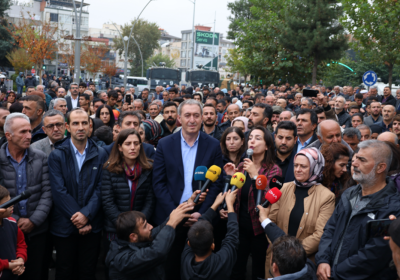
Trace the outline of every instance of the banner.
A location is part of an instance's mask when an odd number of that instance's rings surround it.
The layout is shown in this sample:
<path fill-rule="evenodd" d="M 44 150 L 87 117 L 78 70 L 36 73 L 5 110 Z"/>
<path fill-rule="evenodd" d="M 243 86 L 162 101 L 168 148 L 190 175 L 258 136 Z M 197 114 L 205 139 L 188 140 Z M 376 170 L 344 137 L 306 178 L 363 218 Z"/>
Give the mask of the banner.
<path fill-rule="evenodd" d="M 219 38 L 220 34 L 206 31 L 201 31 L 197 30 L 195 36 L 195 47 L 194 60 L 194 64 L 195 70 L 197 65 L 203 65 L 203 69 L 208 70 L 218 70 L 219 52 Z"/>

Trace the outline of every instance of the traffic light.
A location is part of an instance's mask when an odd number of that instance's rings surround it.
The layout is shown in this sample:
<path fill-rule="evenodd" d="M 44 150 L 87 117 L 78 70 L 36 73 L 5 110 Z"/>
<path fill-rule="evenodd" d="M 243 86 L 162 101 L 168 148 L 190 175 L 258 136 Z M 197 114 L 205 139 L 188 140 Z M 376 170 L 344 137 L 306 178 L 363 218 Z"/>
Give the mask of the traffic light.
<path fill-rule="evenodd" d="M 46 67 L 44 64 L 42 68 L 43 69 L 44 69 L 45 71 Z"/>

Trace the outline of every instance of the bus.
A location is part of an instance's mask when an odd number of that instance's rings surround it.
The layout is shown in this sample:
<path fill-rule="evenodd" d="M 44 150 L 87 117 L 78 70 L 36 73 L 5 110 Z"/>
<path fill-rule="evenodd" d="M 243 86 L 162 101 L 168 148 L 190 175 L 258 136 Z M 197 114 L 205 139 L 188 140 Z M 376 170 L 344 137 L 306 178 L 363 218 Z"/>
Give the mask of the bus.
<path fill-rule="evenodd" d="M 155 88 L 158 86 L 163 86 L 164 88 L 171 87 L 175 84 L 180 84 L 181 78 L 181 73 L 179 69 L 168 68 L 162 67 L 152 67 L 148 69 L 146 73 L 146 77 L 148 81 L 148 87 L 151 92 L 155 92 Z"/>
<path fill-rule="evenodd" d="M 212 70 L 194 69 L 192 70 L 188 70 L 186 74 L 186 80 L 188 83 L 188 87 L 191 86 L 194 88 L 198 87 L 207 86 L 212 87 L 210 88 L 218 87 L 220 80 L 220 76 L 219 72 Z"/>

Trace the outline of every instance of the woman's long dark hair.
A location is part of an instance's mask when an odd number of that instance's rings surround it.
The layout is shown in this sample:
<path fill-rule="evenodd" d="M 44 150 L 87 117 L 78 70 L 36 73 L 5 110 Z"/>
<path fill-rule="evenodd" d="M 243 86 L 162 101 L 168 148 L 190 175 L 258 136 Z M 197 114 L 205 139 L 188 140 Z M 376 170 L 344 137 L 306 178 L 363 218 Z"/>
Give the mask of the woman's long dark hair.
<path fill-rule="evenodd" d="M 100 119 L 100 117 L 101 109 L 106 108 L 108 109 L 110 115 L 110 119 L 108 123 L 104 125 L 106 125 L 110 126 L 112 128 L 114 127 L 115 121 L 115 117 L 113 111 L 111 107 L 105 104 L 98 107 L 98 108 L 96 112 L 96 118 Z"/>
<path fill-rule="evenodd" d="M 138 138 L 141 145 L 139 155 L 136 159 L 143 170 L 152 168 L 152 164 L 149 164 L 154 161 L 147 158 L 145 153 L 139 133 L 134 129 L 123 129 L 119 134 L 111 152 L 108 161 L 104 164 L 103 168 L 107 169 L 109 172 L 113 173 L 122 174 L 124 171 L 122 166 L 124 159 L 122 152 L 119 151 L 119 146 L 121 146 L 130 135 L 136 135 Z"/>
<path fill-rule="evenodd" d="M 323 172 L 323 180 L 322 184 L 326 187 L 330 189 L 336 178 L 334 172 L 335 163 L 341 156 L 346 157 L 351 157 L 348 148 L 344 144 L 338 143 L 332 143 L 330 144 L 324 144 L 321 148 L 321 152 L 324 157 L 325 161 L 325 166 Z M 342 175 L 343 176 L 337 180 L 344 186 L 346 181 L 349 179 L 350 175 L 347 172 Z"/>
<path fill-rule="evenodd" d="M 265 128 L 262 126 L 258 125 L 254 127 L 250 130 L 249 137 L 253 130 L 259 130 L 263 131 L 264 135 L 264 140 L 268 149 L 268 150 L 265 151 L 264 157 L 261 163 L 268 169 L 272 167 L 274 165 L 275 157 L 274 148 L 274 144 L 272 136 L 270 132 Z"/>
<path fill-rule="evenodd" d="M 229 158 L 229 152 L 226 146 L 226 139 L 228 134 L 232 132 L 236 132 L 241 139 L 242 140 L 244 140 L 244 144 L 242 145 L 238 151 L 238 153 L 234 162 L 233 162 L 235 165 L 236 166 L 239 164 L 241 157 L 245 151 L 247 146 L 246 143 L 244 134 L 240 128 L 236 127 L 228 127 L 224 132 L 221 137 L 220 143 L 222 154 L 227 158 Z"/>

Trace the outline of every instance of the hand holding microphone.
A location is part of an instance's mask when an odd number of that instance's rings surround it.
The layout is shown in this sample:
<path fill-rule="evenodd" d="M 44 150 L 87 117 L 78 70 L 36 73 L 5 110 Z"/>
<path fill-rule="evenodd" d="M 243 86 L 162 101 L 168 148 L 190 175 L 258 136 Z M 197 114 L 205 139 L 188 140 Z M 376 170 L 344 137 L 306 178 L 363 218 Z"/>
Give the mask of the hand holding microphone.
<path fill-rule="evenodd" d="M 250 148 L 246 151 L 247 157 L 244 158 L 244 171 L 245 169 L 244 174 L 246 178 L 248 173 L 248 172 L 247 169 L 248 171 L 248 166 L 246 166 L 246 162 L 248 165 L 250 161 L 251 163 L 252 156 L 254 152 L 252 148 L 251 150 Z M 249 160 L 246 160 L 247 159 Z"/>
<path fill-rule="evenodd" d="M 194 202 L 196 205 L 199 201 L 201 193 L 205 192 L 207 189 L 209 184 L 215 182 L 218 178 L 221 173 L 221 168 L 215 165 L 212 165 L 208 170 L 205 177 L 207 178 L 206 183 L 202 186 L 201 191 L 196 197 L 194 201 Z"/>
<path fill-rule="evenodd" d="M 225 178 L 224 187 L 223 194 L 227 193 L 229 189 L 230 185 L 230 183 L 232 176 L 227 175 Z M 223 207 L 225 210 L 226 206 L 226 202 L 224 202 Z"/>

